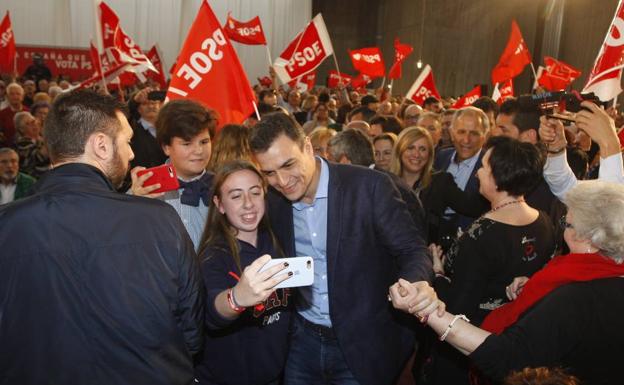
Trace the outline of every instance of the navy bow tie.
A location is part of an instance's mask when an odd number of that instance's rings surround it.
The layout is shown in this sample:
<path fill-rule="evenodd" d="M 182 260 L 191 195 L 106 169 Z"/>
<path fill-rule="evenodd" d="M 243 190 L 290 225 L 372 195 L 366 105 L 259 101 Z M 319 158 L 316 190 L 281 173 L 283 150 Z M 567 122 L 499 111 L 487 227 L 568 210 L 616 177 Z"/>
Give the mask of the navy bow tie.
<path fill-rule="evenodd" d="M 190 206 L 198 207 L 200 199 L 203 201 L 204 205 L 208 206 L 210 201 L 210 189 L 211 187 L 209 183 L 210 175 L 206 173 L 200 178 L 190 182 L 179 180 L 180 189 L 183 189 L 180 199 L 181 203 Z"/>

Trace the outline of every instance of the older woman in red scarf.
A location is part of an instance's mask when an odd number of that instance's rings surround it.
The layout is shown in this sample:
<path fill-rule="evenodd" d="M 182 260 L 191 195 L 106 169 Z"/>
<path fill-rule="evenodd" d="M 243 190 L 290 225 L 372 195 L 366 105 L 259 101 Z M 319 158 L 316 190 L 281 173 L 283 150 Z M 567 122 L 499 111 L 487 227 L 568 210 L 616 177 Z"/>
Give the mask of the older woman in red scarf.
<path fill-rule="evenodd" d="M 570 254 L 554 258 L 541 270 L 531 277 L 516 300 L 491 312 L 480 328 L 470 324 L 466 316 L 447 313 L 440 317 L 440 311 L 430 315 L 426 321 L 439 337 L 470 357 L 475 365 L 487 376 L 495 380 L 501 380 L 512 370 L 542 366 L 566 368 L 586 384 L 621 384 L 624 349 L 624 329 L 621 322 L 624 317 L 624 212 L 624 186 L 600 181 L 580 182 L 566 197 L 568 213 L 562 222 L 565 228 L 564 238 L 570 249 Z M 416 290 L 404 280 L 391 288 L 391 296 L 396 304 Z"/>

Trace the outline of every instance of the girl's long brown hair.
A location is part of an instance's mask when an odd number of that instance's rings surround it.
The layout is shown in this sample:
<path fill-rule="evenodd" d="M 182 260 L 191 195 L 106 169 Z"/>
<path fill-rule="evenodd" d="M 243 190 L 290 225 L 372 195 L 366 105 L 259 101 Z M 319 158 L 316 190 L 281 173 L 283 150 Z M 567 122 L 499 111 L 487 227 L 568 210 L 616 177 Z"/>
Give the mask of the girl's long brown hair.
<path fill-rule="evenodd" d="M 240 260 L 240 248 L 236 237 L 237 233 L 236 229 L 232 227 L 225 214 L 221 214 L 213 199 L 210 199 L 209 213 L 200 244 L 199 256 L 207 249 L 213 247 L 222 249 L 230 252 L 240 273 L 243 271 Z M 221 188 L 229 176 L 236 172 L 243 170 L 247 170 L 254 173 L 260 178 L 265 196 L 265 207 L 266 203 L 267 183 L 264 177 L 253 163 L 245 160 L 235 160 L 223 163 L 217 171 L 213 181 L 213 193 L 212 197 L 216 196 L 221 200 Z M 269 232 L 273 246 L 279 257 L 284 257 L 284 254 L 271 228 L 267 208 L 259 224 L 258 231 L 263 229 Z"/>

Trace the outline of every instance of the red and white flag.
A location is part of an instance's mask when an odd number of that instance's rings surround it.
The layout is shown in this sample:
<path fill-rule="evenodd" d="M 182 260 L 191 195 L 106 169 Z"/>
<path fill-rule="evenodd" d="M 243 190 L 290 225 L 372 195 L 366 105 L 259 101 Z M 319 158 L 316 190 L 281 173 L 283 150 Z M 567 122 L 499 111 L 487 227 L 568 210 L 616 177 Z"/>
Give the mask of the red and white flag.
<path fill-rule="evenodd" d="M 335 70 L 330 70 L 328 73 L 328 87 L 331 88 L 335 88 L 341 83 L 345 86 L 352 82 L 353 77 L 349 75 L 344 73 L 340 73 Z"/>
<path fill-rule="evenodd" d="M 11 23 L 9 11 L 7 11 L 0 25 L 0 72 L 9 73 L 16 71 L 15 65 L 16 51 L 15 41 Z"/>
<path fill-rule="evenodd" d="M 120 23 L 119 18 L 113 10 L 104 2 L 100 2 L 98 7 L 99 11 L 99 16 L 100 28 L 102 39 L 102 45 L 106 59 L 102 64 L 106 62 L 110 64 L 110 68 L 125 64 L 132 64 L 124 67 L 129 72 L 134 72 L 140 81 L 146 81 L 142 73 L 149 69 L 157 73 L 157 70 L 145 55 L 140 48 L 122 29 Z M 133 84 L 137 79 L 132 75 L 125 75 L 126 82 L 122 78 L 122 83 L 128 83 Z"/>
<path fill-rule="evenodd" d="M 313 71 L 303 76 L 299 79 L 294 80 L 288 83 L 291 89 L 296 87 L 299 92 L 305 92 L 310 90 L 314 88 L 316 80 L 317 72 Z"/>
<path fill-rule="evenodd" d="M 504 81 L 515 77 L 521 73 L 527 64 L 531 63 L 531 57 L 527 46 L 523 38 L 520 30 L 515 20 L 513 20 L 511 26 L 511 32 L 505 49 L 491 75 L 493 84 L 500 83 Z"/>
<path fill-rule="evenodd" d="M 425 99 L 432 96 L 441 99 L 441 97 L 436 87 L 432 71 L 430 65 L 426 65 L 425 67 L 411 87 L 408 92 L 406 96 L 408 98 L 420 105 L 422 105 Z"/>
<path fill-rule="evenodd" d="M 509 79 L 501 84 L 496 84 L 493 92 L 492 99 L 499 105 L 503 103 L 506 99 L 514 96 L 513 82 L 512 79 Z"/>
<path fill-rule="evenodd" d="M 544 58 L 545 66 L 545 70 L 538 78 L 538 84 L 550 91 L 558 91 L 563 90 L 571 84 L 576 79 L 581 75 L 581 71 L 570 65 L 547 56 Z"/>
<path fill-rule="evenodd" d="M 259 16 L 257 16 L 248 21 L 244 22 L 239 21 L 231 17 L 230 13 L 228 13 L 226 23 L 223 28 L 226 33 L 231 40 L 244 44 L 251 45 L 266 45 L 267 43 L 260 20 Z"/>
<path fill-rule="evenodd" d="M 409 45 L 401 43 L 398 38 L 395 38 L 394 44 L 395 52 L 395 56 L 394 63 L 390 69 L 388 75 L 389 79 L 400 79 L 402 70 L 401 67 L 402 63 L 408 55 L 409 56 L 413 51 L 413 47 Z"/>
<path fill-rule="evenodd" d="M 114 37 L 115 46 L 119 53 L 120 61 L 135 64 L 134 72 L 143 72 L 148 69 L 157 73 L 158 71 L 141 49 L 134 41 L 133 39 L 126 34 L 120 26 L 118 26 Z"/>
<path fill-rule="evenodd" d="M 378 47 L 368 47 L 355 50 L 350 50 L 349 54 L 354 68 L 362 74 L 374 78 L 385 76 L 385 66 L 381 52 Z"/>
<path fill-rule="evenodd" d="M 160 85 L 161 89 L 166 89 L 166 80 L 160 53 L 157 45 L 154 45 L 146 55 L 150 61 L 156 68 L 158 72 L 149 71 L 146 73 L 147 77 L 155 81 Z"/>
<path fill-rule="evenodd" d="M 481 91 L 481 86 L 477 85 L 470 91 L 462 96 L 451 108 L 458 109 L 465 107 L 470 106 L 478 99 L 482 96 Z"/>
<path fill-rule="evenodd" d="M 315 69 L 328 57 L 333 54 L 333 49 L 328 32 L 321 14 L 317 14 L 304 30 L 297 35 L 275 61 L 273 66 L 282 83 L 286 83 L 303 75 Z"/>
<path fill-rule="evenodd" d="M 586 93 L 593 92 L 603 101 L 607 101 L 615 98 L 622 90 L 621 85 L 622 69 L 624 66 L 624 3 L 620 0 L 613 20 L 607 32 L 607 34 L 595 62 L 586 84 L 582 92 Z"/>
<path fill-rule="evenodd" d="M 370 83 L 371 83 L 372 79 L 371 77 L 365 74 L 359 73 L 356 77 L 351 80 L 351 85 L 355 90 L 360 89 L 365 87 Z"/>
<path fill-rule="evenodd" d="M 206 0 L 201 3 L 198 14 L 190 29 L 178 58 L 176 67 L 171 79 L 167 94 L 167 99 L 193 99 L 214 110 L 219 114 L 219 126 L 230 123 L 241 124 L 254 110 L 253 104 L 256 99 L 250 84 L 232 45 Z"/>

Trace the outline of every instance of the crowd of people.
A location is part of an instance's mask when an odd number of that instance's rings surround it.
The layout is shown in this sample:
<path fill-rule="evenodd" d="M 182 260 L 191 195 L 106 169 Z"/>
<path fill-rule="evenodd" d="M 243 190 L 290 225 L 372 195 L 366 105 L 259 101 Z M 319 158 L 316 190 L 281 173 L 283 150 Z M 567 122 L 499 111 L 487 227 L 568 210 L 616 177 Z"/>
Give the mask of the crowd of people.
<path fill-rule="evenodd" d="M 5 384 L 328 384 L 617 384 L 619 360 L 624 354 L 624 334 L 615 323 L 624 313 L 619 293 L 624 293 L 624 169 L 618 132 L 624 121 L 615 108 L 606 109 L 586 101 L 572 125 L 542 116 L 510 97 L 499 105 L 486 96 L 471 106 L 453 110 L 453 99 L 428 98 L 421 106 L 386 89 L 314 88 L 303 92 L 280 85 L 272 72 L 273 84 L 255 85 L 259 109 L 240 124 L 220 125 L 216 112 L 194 100 L 164 101 L 164 94 L 150 83 L 110 95 L 102 90 L 69 90 L 40 68 L 0 84 L 0 320 L 0 383 Z M 315 263 L 312 286 L 275 288 L 292 277 L 287 259 L 263 270 L 271 260 L 309 255 Z M 179 187 L 163 190 L 162 183 L 147 183 L 163 164 L 176 176 Z"/>

